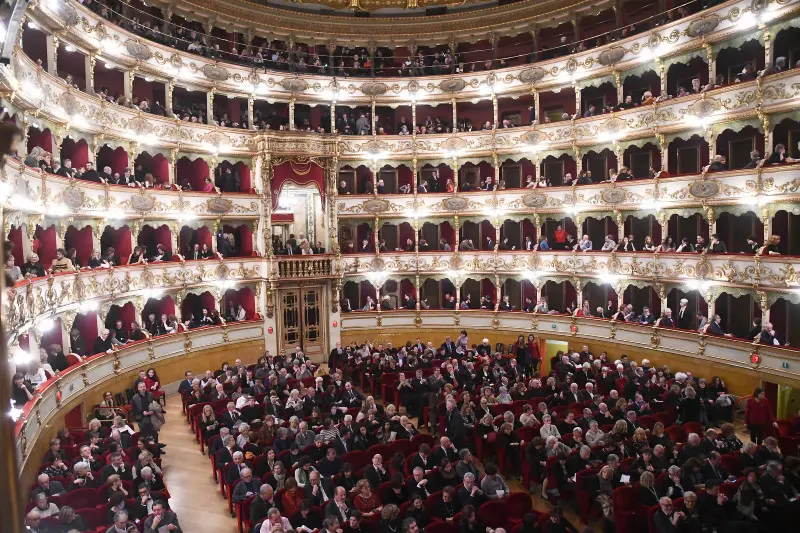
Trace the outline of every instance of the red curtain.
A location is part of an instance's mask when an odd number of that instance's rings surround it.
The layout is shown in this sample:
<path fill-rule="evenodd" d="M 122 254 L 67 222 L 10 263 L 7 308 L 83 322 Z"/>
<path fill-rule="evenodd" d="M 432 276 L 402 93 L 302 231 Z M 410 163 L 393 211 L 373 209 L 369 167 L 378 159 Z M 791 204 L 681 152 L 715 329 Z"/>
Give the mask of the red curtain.
<path fill-rule="evenodd" d="M 368 296 L 372 297 L 373 301 L 377 301 L 376 291 L 374 285 L 368 281 L 361 281 L 359 285 L 360 292 L 360 296 L 359 309 L 365 305 L 367 300 Z"/>
<path fill-rule="evenodd" d="M 25 261 L 24 253 L 22 248 L 23 244 L 22 231 L 22 227 L 13 227 L 9 232 L 8 239 L 13 245 L 13 254 L 16 266 L 22 267 Z"/>
<path fill-rule="evenodd" d="M 199 244 L 197 240 L 197 231 L 191 227 L 183 226 L 180 231 L 179 236 L 179 249 L 181 254 L 188 257 L 195 243 Z"/>
<path fill-rule="evenodd" d="M 274 167 L 274 173 L 271 184 L 273 209 L 277 209 L 280 195 L 285 184 L 292 183 L 301 186 L 313 184 L 317 187 L 322 199 L 322 208 L 325 209 L 326 205 L 326 192 L 324 174 L 323 168 L 312 161 L 292 160 L 279 164 Z"/>
<path fill-rule="evenodd" d="M 231 310 L 234 304 L 239 304 L 244 308 L 247 320 L 253 319 L 255 312 L 255 296 L 253 292 L 250 288 L 245 287 L 237 290 L 233 289 L 227 290 L 224 297 L 225 307 L 226 311 Z"/>
<path fill-rule="evenodd" d="M 38 253 L 41 262 L 45 268 L 49 268 L 56 255 L 56 229 L 54 225 L 44 228 L 38 225 L 37 224 L 34 236 L 38 241 L 38 250 L 33 250 Z"/>
<path fill-rule="evenodd" d="M 361 194 L 372 188 L 373 176 L 371 169 L 364 165 L 360 165 L 355 169 L 356 183 L 356 193 Z"/>
<path fill-rule="evenodd" d="M 193 190 L 197 191 L 202 190 L 205 185 L 205 180 L 210 174 L 208 163 L 200 157 L 192 162 L 192 174 L 190 180 Z"/>
<path fill-rule="evenodd" d="M 456 233 L 454 229 L 453 230 L 453 225 L 448 222 L 442 222 L 439 226 L 439 237 L 447 241 L 447 242 L 454 250 L 458 248 L 458 244 L 456 241 Z M 432 247 L 434 243 L 430 242 L 428 243 Z"/>
<path fill-rule="evenodd" d="M 236 256 L 244 257 L 251 256 L 253 252 L 252 241 L 252 230 L 247 225 L 235 226 L 223 225 L 222 231 L 226 233 L 231 233 L 235 236 L 236 246 Z"/>
<path fill-rule="evenodd" d="M 120 259 L 122 265 L 126 265 L 132 252 L 131 230 L 127 225 L 117 229 L 107 226 L 104 231 L 101 237 L 101 253 L 105 253 L 108 247 L 113 247 Z"/>
<path fill-rule="evenodd" d="M 46 349 L 53 344 L 62 345 L 63 341 L 62 332 L 62 324 L 60 318 L 54 318 L 54 325 L 47 331 L 42 333 L 42 336 L 40 340 L 39 346 Z"/>
<path fill-rule="evenodd" d="M 562 282 L 565 287 L 565 307 L 575 302 L 578 306 L 582 306 L 582 302 L 577 302 L 577 293 L 574 286 L 569 282 Z"/>
<path fill-rule="evenodd" d="M 481 296 L 485 296 L 489 295 L 494 303 L 496 299 L 496 289 L 494 283 L 490 280 L 485 278 L 481 280 Z"/>
<path fill-rule="evenodd" d="M 417 299 L 417 294 L 415 285 L 408 279 L 402 279 L 400 282 L 400 287 L 399 304 L 402 305 L 404 304 L 406 294 L 410 294 L 413 298 Z"/>
<path fill-rule="evenodd" d="M 537 300 L 535 287 L 530 280 L 522 280 L 522 286 L 523 306 L 524 308 L 524 298 L 531 298 L 533 302 L 536 302 Z"/>
<path fill-rule="evenodd" d="M 175 252 L 172 247 L 171 231 L 167 225 L 163 225 L 157 228 L 156 228 L 154 232 L 156 245 L 159 244 L 163 244 L 167 250 L 174 253 Z"/>
<path fill-rule="evenodd" d="M 167 158 L 163 155 L 159 153 L 152 158 L 151 168 L 151 172 L 153 175 L 156 183 L 167 183 L 169 179 L 169 170 L 170 164 Z"/>
<path fill-rule="evenodd" d="M 413 185 L 413 174 L 412 169 L 404 165 L 400 165 L 397 169 L 398 187 L 406 185 L 410 187 Z"/>
<path fill-rule="evenodd" d="M 126 152 L 121 146 L 114 149 L 104 144 L 98 151 L 97 158 L 97 168 L 100 172 L 106 166 L 110 166 L 113 173 L 117 173 L 122 174 L 128 166 L 128 157 Z"/>
<path fill-rule="evenodd" d="M 61 158 L 62 162 L 66 159 L 70 159 L 73 168 L 79 168 L 85 165 L 89 160 L 89 148 L 87 142 L 82 139 L 76 141 L 72 138 L 65 138 L 62 143 L 61 150 Z"/>
<path fill-rule="evenodd" d="M 40 147 L 51 154 L 53 147 L 51 131 L 48 129 L 41 131 L 34 127 L 30 127 L 28 131 L 28 140 L 27 149 L 29 153 L 34 147 Z"/>
<path fill-rule="evenodd" d="M 66 249 L 75 248 L 78 260 L 82 266 L 86 266 L 93 250 L 92 233 L 92 228 L 87 226 L 79 230 L 72 226 L 68 226 L 66 233 L 64 246 Z"/>
<path fill-rule="evenodd" d="M 251 176 L 251 171 L 249 167 L 242 162 L 237 162 L 234 166 L 234 172 L 238 174 L 240 182 L 240 192 L 246 193 L 252 191 Z"/>
<path fill-rule="evenodd" d="M 404 222 L 399 225 L 399 248 L 405 249 L 406 240 L 410 238 L 414 242 L 414 231 L 411 225 L 406 222 Z M 432 242 L 427 244 L 432 245 Z"/>
<path fill-rule="evenodd" d="M 202 244 L 207 244 L 210 250 L 212 247 L 212 236 L 210 231 L 208 227 L 202 226 L 196 230 L 196 235 L 197 243 L 200 244 L 202 250 Z"/>
<path fill-rule="evenodd" d="M 365 239 L 372 239 L 372 232 L 370 224 L 363 223 L 358 226 L 356 231 L 357 241 L 354 245 L 354 250 L 356 253 L 360 253 L 362 241 Z M 374 243 L 370 241 L 370 245 L 371 247 Z"/>
<path fill-rule="evenodd" d="M 129 330 L 130 325 L 136 318 L 134 306 L 130 301 L 122 306 L 114 305 L 110 308 L 105 320 L 105 328 L 115 328 L 117 320 L 122 320 L 124 329 Z"/>
<path fill-rule="evenodd" d="M 94 341 L 98 336 L 97 313 L 93 311 L 83 314 L 77 314 L 73 324 L 73 328 L 77 328 L 80 333 L 83 343 L 87 355 L 94 355 L 93 351 Z"/>
<path fill-rule="evenodd" d="M 156 315 L 156 320 L 159 321 L 162 314 L 166 314 L 168 315 L 175 314 L 175 307 L 174 300 L 169 296 L 164 296 L 160 299 L 150 298 L 145 304 L 143 310 L 141 319 L 143 324 L 144 323 L 148 315 L 152 313 Z"/>
<path fill-rule="evenodd" d="M 524 250 L 525 237 L 530 237 L 533 243 L 535 243 L 537 239 L 537 232 L 532 221 L 529 219 L 523 219 L 522 224 L 522 245 Z"/>
<path fill-rule="evenodd" d="M 494 226 L 488 221 L 485 220 L 480 223 L 481 243 L 474 243 L 476 246 L 476 248 L 486 250 L 487 248 L 487 243 L 486 238 L 490 237 L 493 242 L 495 241 L 496 232 Z"/>
<path fill-rule="evenodd" d="M 193 167 L 192 162 L 187 158 L 185 157 L 178 160 L 176 164 L 176 182 L 180 184 L 186 181 L 191 184 L 192 188 L 194 189 L 193 171 Z"/>

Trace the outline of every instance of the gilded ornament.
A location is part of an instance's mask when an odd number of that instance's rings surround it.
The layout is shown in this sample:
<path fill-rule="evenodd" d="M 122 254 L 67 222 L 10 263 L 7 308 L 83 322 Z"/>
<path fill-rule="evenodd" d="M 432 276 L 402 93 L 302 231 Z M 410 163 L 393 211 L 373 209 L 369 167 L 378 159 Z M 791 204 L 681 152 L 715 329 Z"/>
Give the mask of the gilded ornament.
<path fill-rule="evenodd" d="M 125 47 L 129 55 L 139 60 L 144 61 L 148 61 L 152 57 L 152 53 L 149 47 L 137 41 L 131 40 L 125 41 Z"/>
<path fill-rule="evenodd" d="M 522 197 L 522 202 L 524 206 L 531 208 L 539 208 L 543 207 L 547 204 L 548 198 L 545 194 L 537 192 L 531 192 Z"/>
<path fill-rule="evenodd" d="M 466 86 L 466 82 L 461 78 L 449 78 L 444 80 L 439 83 L 439 88 L 442 92 L 449 93 L 456 93 L 462 91 Z"/>
<path fill-rule="evenodd" d="M 442 200 L 442 206 L 445 210 L 458 212 L 466 209 L 469 204 L 468 199 L 462 197 L 456 196 L 452 196 Z"/>
<path fill-rule="evenodd" d="M 365 213 L 371 213 L 375 214 L 389 212 L 391 203 L 387 200 L 381 199 L 370 199 L 363 202 L 362 208 Z"/>
<path fill-rule="evenodd" d="M 627 195 L 627 190 L 623 188 L 613 187 L 608 189 L 604 189 L 601 193 L 600 196 L 604 203 L 613 205 L 618 204 L 625 202 Z"/>
<path fill-rule="evenodd" d="M 600 54 L 597 61 L 603 66 L 608 66 L 613 65 L 617 63 L 622 60 L 626 53 L 625 47 L 618 46 L 614 46 L 604 50 Z"/>
<path fill-rule="evenodd" d="M 384 94 L 388 91 L 388 87 L 385 83 L 379 82 L 368 82 L 361 85 L 361 90 L 365 95 L 370 96 L 380 96 Z"/>
<path fill-rule="evenodd" d="M 76 184 L 77 182 L 73 181 L 63 194 L 63 200 L 67 207 L 76 212 L 85 202 L 85 195 Z"/>
<path fill-rule="evenodd" d="M 298 77 L 294 77 L 292 78 L 285 78 L 281 80 L 280 85 L 287 91 L 295 93 L 305 92 L 309 87 L 307 82 L 303 79 Z"/>
<path fill-rule="evenodd" d="M 689 189 L 689 194 L 694 197 L 704 199 L 711 198 L 719 194 L 721 189 L 719 182 L 712 180 L 699 180 L 690 184 Z"/>
<path fill-rule="evenodd" d="M 686 29 L 686 34 L 692 38 L 701 37 L 707 35 L 716 29 L 719 24 L 720 24 L 721 20 L 720 16 L 716 14 L 711 14 L 691 22 Z"/>
<path fill-rule="evenodd" d="M 216 81 L 222 82 L 227 81 L 230 77 L 229 71 L 225 68 L 215 64 L 205 64 L 202 70 L 205 76 L 210 79 Z"/>
<path fill-rule="evenodd" d="M 660 336 L 659 331 L 657 327 L 653 327 L 653 330 L 650 336 L 650 346 L 652 349 L 656 349 L 659 347 L 660 343 Z"/>
<path fill-rule="evenodd" d="M 155 198 L 152 195 L 145 193 L 146 189 L 142 188 L 140 189 L 140 194 L 132 196 L 130 200 L 130 204 L 133 209 L 141 213 L 145 213 L 151 211 L 155 208 L 156 202 Z"/>
<path fill-rule="evenodd" d="M 224 198 L 217 196 L 206 201 L 206 206 L 207 210 L 211 213 L 218 214 L 224 214 L 229 212 L 233 208 L 233 203 L 230 199 Z"/>

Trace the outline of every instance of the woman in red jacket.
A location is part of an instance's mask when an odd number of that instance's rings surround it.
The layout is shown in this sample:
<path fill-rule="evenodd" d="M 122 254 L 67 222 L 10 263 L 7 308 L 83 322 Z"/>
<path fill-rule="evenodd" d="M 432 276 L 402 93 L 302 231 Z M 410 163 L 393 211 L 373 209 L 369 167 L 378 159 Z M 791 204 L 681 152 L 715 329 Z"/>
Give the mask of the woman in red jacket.
<path fill-rule="evenodd" d="M 778 425 L 764 391 L 762 388 L 756 388 L 752 397 L 746 402 L 745 421 L 750 433 L 751 441 L 760 445 L 764 439 L 767 426 L 771 424 L 777 429 Z"/>

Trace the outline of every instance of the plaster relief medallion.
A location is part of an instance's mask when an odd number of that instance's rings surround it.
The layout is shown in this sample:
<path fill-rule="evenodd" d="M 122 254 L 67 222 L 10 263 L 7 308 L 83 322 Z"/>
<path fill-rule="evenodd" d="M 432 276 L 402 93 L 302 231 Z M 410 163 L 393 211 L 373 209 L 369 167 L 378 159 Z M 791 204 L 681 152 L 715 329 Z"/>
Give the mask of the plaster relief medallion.
<path fill-rule="evenodd" d="M 710 263 L 705 255 L 703 255 L 701 260 L 697 264 L 695 268 L 695 272 L 697 277 L 703 279 L 713 276 L 714 270 L 713 265 Z"/>
<path fill-rule="evenodd" d="M 690 195 L 696 198 L 710 198 L 716 196 L 720 191 L 720 186 L 718 182 L 711 180 L 704 180 L 700 181 L 696 181 L 689 186 L 689 191 Z"/>
<path fill-rule="evenodd" d="M 689 106 L 689 113 L 700 118 L 706 117 L 721 109 L 722 106 L 719 100 L 712 98 L 702 98 Z"/>
<path fill-rule="evenodd" d="M 626 123 L 624 119 L 618 118 L 612 118 L 600 124 L 600 130 L 612 136 L 619 134 L 626 128 Z"/>
<path fill-rule="evenodd" d="M 547 196 L 544 194 L 536 192 L 532 192 L 525 195 L 522 199 L 522 203 L 527 207 L 533 208 L 537 208 L 544 207 L 547 202 Z"/>
<path fill-rule="evenodd" d="M 219 197 L 216 197 L 211 199 L 207 200 L 206 205 L 208 211 L 212 213 L 223 214 L 229 212 L 232 208 L 232 202 L 231 200 Z"/>
<path fill-rule="evenodd" d="M 131 206 L 135 211 L 142 212 L 146 212 L 150 211 L 154 208 L 155 204 L 155 198 L 151 195 L 142 193 L 138 195 L 133 196 L 130 201 Z M 145 189 L 140 189 L 143 191 Z"/>
<path fill-rule="evenodd" d="M 66 92 L 61 94 L 60 102 L 66 113 L 71 116 L 76 114 L 80 109 L 80 105 L 78 101 L 74 95 L 68 92 Z"/>
<path fill-rule="evenodd" d="M 469 202 L 466 198 L 455 196 L 443 199 L 442 201 L 442 205 L 445 210 L 454 211 L 459 211 L 463 210 L 467 207 Z"/>
<path fill-rule="evenodd" d="M 377 96 L 385 94 L 388 90 L 388 86 L 384 83 L 380 82 L 367 82 L 361 86 L 361 90 L 365 95 L 372 96 Z"/>
<path fill-rule="evenodd" d="M 413 95 L 420 90 L 420 86 L 418 82 L 416 80 L 412 80 L 407 84 L 406 89 L 409 93 Z"/>
<path fill-rule="evenodd" d="M 226 81 L 231 76 L 226 68 L 216 65 L 207 64 L 203 68 L 203 72 L 206 77 L 213 80 L 218 81 Z"/>
<path fill-rule="evenodd" d="M 622 269 L 622 264 L 620 260 L 616 256 L 616 254 L 612 254 L 611 258 L 607 264 L 607 268 L 609 273 L 614 274 L 619 273 Z"/>
<path fill-rule="evenodd" d="M 694 21 L 689 24 L 686 30 L 686 34 L 690 37 L 695 38 L 703 36 L 708 34 L 715 30 L 722 20 L 717 14 L 712 14 Z"/>
<path fill-rule="evenodd" d="M 578 63 L 576 59 L 574 58 L 570 58 L 567 62 L 565 66 L 565 71 L 570 74 L 572 74 L 576 72 L 578 68 Z"/>
<path fill-rule="evenodd" d="M 218 279 L 227 279 L 230 274 L 230 268 L 223 263 L 221 263 L 213 270 Z"/>
<path fill-rule="evenodd" d="M 600 55 L 598 59 L 599 63 L 603 66 L 609 66 L 617 63 L 622 60 L 626 53 L 626 51 L 623 47 L 617 46 L 612 47 L 612 48 L 604 50 Z"/>
<path fill-rule="evenodd" d="M 132 40 L 128 40 L 125 44 L 126 49 L 129 55 L 135 58 L 144 61 L 148 60 L 153 56 L 148 46 L 136 41 Z"/>
<path fill-rule="evenodd" d="M 66 3 L 62 3 L 58 11 L 62 22 L 65 26 L 70 27 L 77 25 L 80 20 L 80 15 L 79 17 L 77 10 L 73 6 Z"/>
<path fill-rule="evenodd" d="M 519 78 L 522 83 L 536 83 L 542 80 L 546 74 L 545 68 L 537 67 L 526 69 L 520 72 Z"/>
<path fill-rule="evenodd" d="M 140 135 L 149 133 L 151 130 L 151 126 L 148 120 L 142 117 L 135 117 L 128 122 L 128 127 L 134 134 L 138 134 Z"/>
<path fill-rule="evenodd" d="M 84 193 L 78 188 L 74 184 L 65 190 L 63 197 L 64 197 L 64 202 L 70 209 L 75 210 L 79 209 L 84 203 L 85 199 Z"/>
<path fill-rule="evenodd" d="M 284 78 L 280 83 L 283 88 L 287 91 L 294 92 L 303 92 L 308 89 L 308 84 L 305 80 L 298 78 Z"/>
<path fill-rule="evenodd" d="M 441 91 L 450 93 L 454 93 L 462 91 L 465 87 L 466 83 L 463 79 L 459 78 L 454 78 L 450 79 L 447 79 L 440 82 L 439 87 Z"/>
<path fill-rule="evenodd" d="M 469 146 L 467 142 L 463 139 L 459 137 L 450 137 L 440 143 L 439 148 L 440 150 L 447 151 L 455 152 L 461 150 L 467 149 Z"/>
<path fill-rule="evenodd" d="M 377 257 L 372 260 L 370 264 L 372 268 L 373 272 L 374 271 L 380 272 L 384 270 L 385 266 L 385 262 L 382 258 L 378 257 Z"/>
<path fill-rule="evenodd" d="M 248 76 L 247 80 L 250 85 L 257 86 L 261 81 L 261 80 L 259 76 L 255 70 L 253 70 Z"/>
<path fill-rule="evenodd" d="M 546 135 L 538 131 L 533 131 L 529 131 L 524 134 L 520 137 L 520 142 L 523 144 L 531 145 L 531 146 L 543 144 L 547 139 Z"/>
<path fill-rule="evenodd" d="M 365 201 L 362 206 L 364 212 L 376 214 L 388 212 L 390 205 L 389 201 L 382 199 L 371 199 Z"/>
<path fill-rule="evenodd" d="M 390 148 L 388 144 L 383 141 L 372 140 L 365 143 L 361 146 L 361 150 L 369 154 L 375 155 L 383 153 L 388 152 Z"/>
<path fill-rule="evenodd" d="M 605 203 L 610 204 L 618 204 L 626 201 L 627 193 L 626 189 L 613 187 L 613 188 L 604 190 L 601 194 L 601 198 Z"/>

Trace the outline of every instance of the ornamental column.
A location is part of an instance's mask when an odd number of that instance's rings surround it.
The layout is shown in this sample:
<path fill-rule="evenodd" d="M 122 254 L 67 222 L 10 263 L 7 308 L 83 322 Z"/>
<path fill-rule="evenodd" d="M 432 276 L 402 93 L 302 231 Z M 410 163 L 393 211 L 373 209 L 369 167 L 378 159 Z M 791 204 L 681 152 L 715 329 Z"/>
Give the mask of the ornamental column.
<path fill-rule="evenodd" d="M 617 244 L 623 241 L 625 235 L 624 226 L 624 218 L 620 210 L 614 210 L 615 219 L 618 231 L 617 232 Z"/>
<path fill-rule="evenodd" d="M 417 126 L 416 115 L 416 101 L 412 99 L 411 108 L 412 115 L 411 132 L 412 138 L 415 142 L 416 138 Z"/>
<path fill-rule="evenodd" d="M 94 94 L 94 71 L 96 60 L 96 56 L 93 52 L 84 57 L 85 76 L 86 84 L 86 90 L 87 94 Z"/>
<path fill-rule="evenodd" d="M 768 206 L 762 206 L 760 215 L 761 221 L 764 227 L 764 238 L 763 242 L 767 244 L 772 234 L 772 218 L 770 214 Z"/>
<path fill-rule="evenodd" d="M 289 131 L 296 131 L 295 116 L 295 99 L 293 95 L 289 102 Z"/>
<path fill-rule="evenodd" d="M 706 53 L 706 59 L 708 66 L 709 83 L 713 83 L 716 79 L 716 61 L 715 59 L 712 45 L 708 43 L 704 43 L 703 46 Z"/>
<path fill-rule="evenodd" d="M 756 295 L 758 304 L 761 309 L 762 315 L 762 324 L 770 323 L 770 308 L 768 296 L 766 292 L 762 291 L 756 291 Z"/>
<path fill-rule="evenodd" d="M 421 307 L 421 303 L 422 298 L 421 291 L 421 280 L 419 274 L 415 275 L 416 302 L 415 309 L 420 311 Z"/>
<path fill-rule="evenodd" d="M 493 311 L 497 311 L 499 309 L 499 305 L 501 300 L 501 289 L 500 278 L 498 274 L 496 274 L 494 279 L 495 287 L 495 298 Z"/>
<path fill-rule="evenodd" d="M 582 115 L 582 98 L 581 91 L 578 87 L 577 84 L 573 84 L 573 89 L 575 93 L 575 103 L 576 113 L 575 118 L 580 118 Z"/>
<path fill-rule="evenodd" d="M 124 95 L 127 101 L 131 103 L 133 96 L 133 88 L 135 76 L 135 68 L 131 70 L 125 70 L 123 73 L 123 87 Z"/>
<path fill-rule="evenodd" d="M 58 76 L 57 62 L 58 58 L 58 53 L 59 39 L 57 35 L 53 34 L 46 41 L 46 51 L 48 68 L 48 72 L 54 76 Z"/>
<path fill-rule="evenodd" d="M 376 109 L 376 103 L 374 97 L 371 101 L 371 122 L 370 122 L 372 137 L 377 136 L 377 132 L 376 128 L 377 124 Z"/>
<path fill-rule="evenodd" d="M 273 164 L 269 152 L 265 152 L 262 161 L 261 179 L 262 187 L 262 201 L 264 221 L 262 227 L 266 249 L 266 257 L 271 259 L 274 255 L 272 243 L 272 239 L 273 231 L 271 218 L 273 205 L 272 201 L 271 182 L 273 171 Z M 335 216 L 336 210 L 331 208 L 329 204 L 329 209 Z M 335 231 L 336 226 L 332 223 L 333 231 Z M 335 162 L 333 167 L 334 173 L 336 169 Z M 332 191 L 336 192 L 335 185 Z M 334 184 L 336 182 L 334 177 Z"/>
<path fill-rule="evenodd" d="M 212 251 L 217 254 L 217 236 L 221 228 L 221 219 L 215 219 L 212 226 L 212 239 L 211 237 L 212 245 Z"/>
<path fill-rule="evenodd" d="M 209 126 L 214 124 L 213 110 L 215 90 L 213 89 L 207 93 L 206 105 L 207 105 L 207 118 L 206 122 Z"/>
<path fill-rule="evenodd" d="M 616 69 L 612 73 L 614 78 L 615 88 L 616 86 L 617 98 L 618 104 L 622 104 L 624 101 L 624 86 L 619 73 Z"/>
<path fill-rule="evenodd" d="M 452 160 L 453 164 L 454 174 L 454 194 L 459 191 L 459 173 L 458 160 L 457 156 L 453 156 Z M 438 177 L 438 172 L 437 175 Z"/>
<path fill-rule="evenodd" d="M 492 94 L 493 116 L 493 132 L 498 128 L 498 119 L 499 113 L 498 108 L 499 108 L 498 104 L 498 100 L 496 95 L 493 90 Z"/>
<path fill-rule="evenodd" d="M 709 126 L 709 129 L 706 129 L 703 136 L 708 144 L 708 148 L 709 162 L 713 161 L 716 151 L 716 134 Z"/>
<path fill-rule="evenodd" d="M 452 110 L 452 130 L 454 134 L 458 131 L 457 112 L 457 104 L 456 99 L 454 96 L 451 100 Z"/>
<path fill-rule="evenodd" d="M 666 70 L 664 66 L 663 61 L 659 58 L 655 58 L 655 62 L 657 66 L 657 71 L 659 75 L 660 81 L 660 95 L 667 95 L 667 81 Z"/>
<path fill-rule="evenodd" d="M 500 174 L 500 170 L 499 157 L 496 151 L 493 150 L 492 154 L 493 160 L 494 180 L 494 184 L 493 189 L 494 191 L 498 190 L 499 186 Z"/>
<path fill-rule="evenodd" d="M 330 107 L 330 134 L 336 134 L 336 105 L 335 101 L 332 101 Z"/>
<path fill-rule="evenodd" d="M 248 124 L 248 128 L 253 131 L 254 127 L 254 97 L 251 95 L 248 99 L 247 118 Z"/>
<path fill-rule="evenodd" d="M 414 204 L 416 207 L 416 201 L 418 182 L 419 177 L 418 176 L 419 169 L 418 168 L 418 160 L 415 154 L 412 159 L 412 193 L 415 197 Z"/>
<path fill-rule="evenodd" d="M 774 40 L 771 29 L 761 24 L 762 28 L 764 41 L 765 59 L 765 68 L 768 69 L 773 65 L 774 59 Z"/>
<path fill-rule="evenodd" d="M 416 216 L 412 218 L 411 224 L 414 231 L 414 249 L 415 255 L 419 253 L 419 220 Z"/>
<path fill-rule="evenodd" d="M 536 28 L 534 25 L 534 29 L 530 30 L 530 33 L 532 40 L 531 54 L 533 62 L 538 60 L 538 40 Z"/>
<path fill-rule="evenodd" d="M 178 153 L 178 149 L 171 149 L 169 154 L 170 158 L 170 163 L 168 171 L 168 184 L 175 184 L 177 180 L 177 169 Z"/>
<path fill-rule="evenodd" d="M 379 243 L 380 219 L 377 214 L 374 218 L 373 226 L 374 228 L 373 233 L 373 237 L 375 252 L 377 255 L 379 252 Z"/>
<path fill-rule="evenodd" d="M 165 89 L 166 94 L 165 97 L 165 107 L 168 117 L 174 117 L 173 108 L 173 99 L 174 85 L 173 80 L 169 79 L 166 84 Z"/>
<path fill-rule="evenodd" d="M 714 211 L 712 207 L 708 206 L 706 208 L 706 216 L 709 227 L 709 235 L 715 234 L 717 230 L 717 223 Z"/>
<path fill-rule="evenodd" d="M 540 106 L 539 108 L 540 101 L 540 97 L 538 89 L 534 88 L 531 91 L 534 99 L 534 103 L 533 107 L 534 111 L 534 119 L 537 123 L 541 123 L 540 118 Z"/>
<path fill-rule="evenodd" d="M 668 169 L 668 144 L 665 135 L 661 133 L 656 133 L 655 135 L 660 150 L 661 164 L 661 169 Z M 662 235 L 666 235 L 666 233 L 662 233 Z"/>
<path fill-rule="evenodd" d="M 574 158 L 576 162 L 576 171 L 578 176 L 582 172 L 583 166 L 582 155 L 580 147 L 573 141 L 573 147 L 572 145 L 573 150 Z M 577 183 L 577 176 L 575 176 L 573 181 L 573 185 Z"/>

